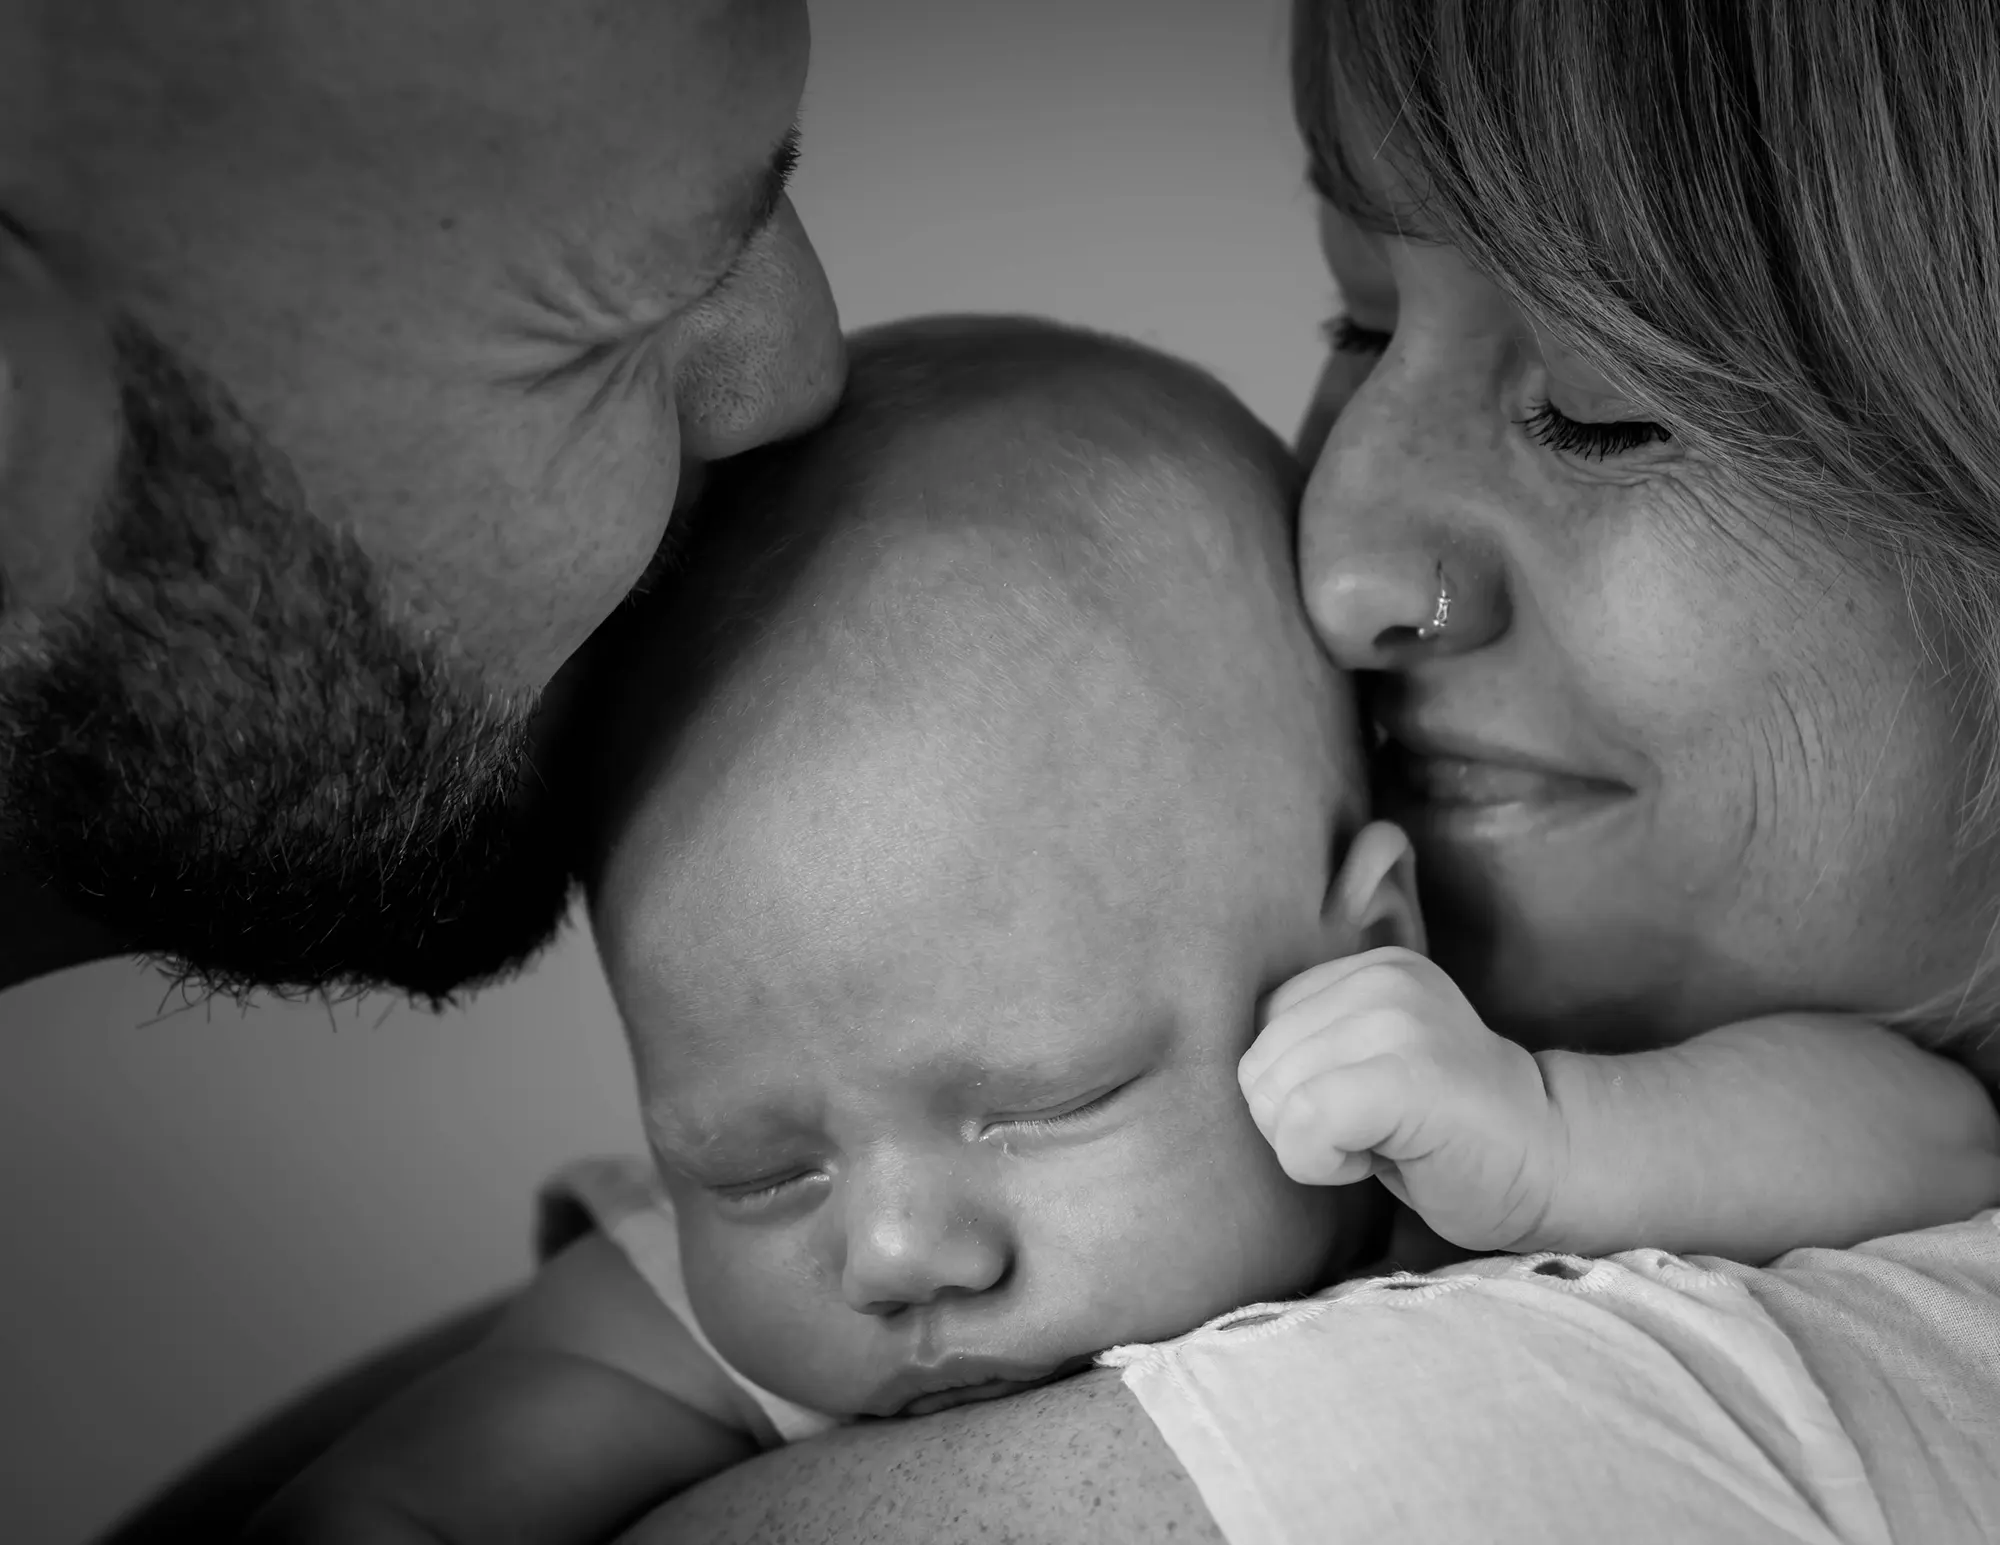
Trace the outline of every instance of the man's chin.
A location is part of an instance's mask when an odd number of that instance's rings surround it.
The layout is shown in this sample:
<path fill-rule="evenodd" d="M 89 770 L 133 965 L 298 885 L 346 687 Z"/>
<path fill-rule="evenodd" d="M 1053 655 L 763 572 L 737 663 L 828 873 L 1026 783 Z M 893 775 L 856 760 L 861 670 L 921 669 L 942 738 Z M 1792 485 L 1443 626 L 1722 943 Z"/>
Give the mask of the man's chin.
<path fill-rule="evenodd" d="M 308 506 L 293 467 L 237 409 L 227 392 L 128 319 L 114 329 L 123 437 L 116 471 L 93 535 L 94 577 L 67 612 L 44 620 L 41 655 L 0 671 L 0 840 L 10 860 L 131 952 L 156 956 L 199 984 L 235 992 L 264 987 L 331 992 L 384 986 L 435 999 L 518 966 L 552 937 L 566 911 L 569 866 L 556 804 L 531 774 L 527 712 L 494 704 L 480 683 L 461 680 L 448 651 L 403 625 L 372 562 L 350 530 L 321 521 Z"/>
<path fill-rule="evenodd" d="M 269 746 L 247 766 L 225 766 L 212 759 L 155 759 L 140 772 L 126 755 L 51 728 L 42 756 L 13 758 L 6 811 L 15 850 L 47 889 L 123 952 L 150 957 L 200 991 L 338 993 L 387 988 L 436 1002 L 521 968 L 556 936 L 567 913 L 570 888 L 567 842 L 552 799 L 520 797 L 521 726 L 491 726 L 453 746 L 353 747 L 344 776 L 325 764 L 323 748 Z M 15 750 L 35 729 L 16 723 Z"/>
<path fill-rule="evenodd" d="M 241 997 L 257 991 L 343 995 L 377 989 L 394 990 L 440 1005 L 461 993 L 501 979 L 526 966 L 559 932 L 568 910 L 568 879 L 559 864 L 540 864 L 518 849 L 475 862 L 461 852 L 436 859 L 436 871 L 455 865 L 456 876 L 416 879 L 405 862 L 378 868 L 371 878 L 349 871 L 304 895 L 295 875 L 282 874 L 271 864 L 243 863 L 205 885 L 184 874 L 177 884 L 153 883 L 141 869 L 127 868 L 123 893 L 109 886 L 73 899 L 84 916 L 195 990 Z"/>

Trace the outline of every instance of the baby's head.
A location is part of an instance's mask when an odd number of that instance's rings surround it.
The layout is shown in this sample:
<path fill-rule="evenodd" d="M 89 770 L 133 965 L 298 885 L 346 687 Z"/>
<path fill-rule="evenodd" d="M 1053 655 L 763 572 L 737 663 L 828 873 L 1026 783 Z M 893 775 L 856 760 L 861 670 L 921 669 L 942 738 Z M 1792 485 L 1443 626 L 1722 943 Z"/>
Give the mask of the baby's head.
<path fill-rule="evenodd" d="M 1218 384 L 1190 367 L 1123 342 L 1020 319 L 943 318 L 896 325 L 856 338 L 846 403 L 816 434 L 719 469 L 668 576 L 629 617 L 616 680 L 594 707 L 604 822 L 589 880 L 596 935 L 634 1047 L 648 1131 L 677 1207 L 688 1286 L 704 1328 L 732 1363 L 779 1394 L 826 1411 L 886 1415 L 1007 1392 L 1117 1343 L 1163 1338 L 1244 1302 L 1314 1289 L 1353 1253 L 1374 1188 L 1305 1189 L 1286 1180 L 1245 1110 L 1235 1078 L 1260 995 L 1305 966 L 1400 936 L 1408 874 L 1335 869 L 1366 808 L 1350 688 L 1315 648 L 1290 562 L 1296 473 L 1284 447 Z"/>

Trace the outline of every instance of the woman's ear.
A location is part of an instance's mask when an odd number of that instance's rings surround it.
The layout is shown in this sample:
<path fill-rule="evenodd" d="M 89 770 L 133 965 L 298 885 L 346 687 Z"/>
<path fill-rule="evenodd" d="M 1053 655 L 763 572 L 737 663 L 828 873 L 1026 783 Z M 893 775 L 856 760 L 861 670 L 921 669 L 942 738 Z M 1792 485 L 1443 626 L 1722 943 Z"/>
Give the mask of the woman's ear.
<path fill-rule="evenodd" d="M 1423 954 L 1426 938 L 1417 896 L 1413 849 L 1404 830 L 1390 822 L 1372 821 L 1354 838 L 1329 891 L 1324 921 L 1349 943 L 1349 953 L 1397 945 Z"/>

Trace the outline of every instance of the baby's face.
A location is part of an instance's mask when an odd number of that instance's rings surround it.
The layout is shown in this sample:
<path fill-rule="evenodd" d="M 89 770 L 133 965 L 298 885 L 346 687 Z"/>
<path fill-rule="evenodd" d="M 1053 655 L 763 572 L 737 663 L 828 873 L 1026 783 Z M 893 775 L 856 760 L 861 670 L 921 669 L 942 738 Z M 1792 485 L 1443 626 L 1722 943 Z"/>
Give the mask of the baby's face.
<path fill-rule="evenodd" d="M 628 834 L 598 895 L 599 939 L 632 1035 L 649 1133 L 679 1216 L 687 1284 L 702 1325 L 728 1360 L 763 1386 L 821 1411 L 892 1416 L 996 1396 L 1073 1369 L 1110 1344 L 1167 1338 L 1242 1303 L 1315 1289 L 1343 1259 L 1372 1188 L 1302 1188 L 1285 1178 L 1244 1108 L 1235 1077 L 1261 994 L 1298 970 L 1356 947 L 1350 928 L 1326 911 L 1332 852 L 1356 810 L 1346 686 L 1308 646 L 1219 625 L 1226 677 L 1221 721 L 1184 725 L 1185 689 L 1095 643 L 1061 666 L 1058 700 L 1079 711 L 1007 717 L 977 693 L 942 691 L 934 704 L 877 713 L 867 692 L 832 693 L 750 731 L 722 724 L 675 767 Z"/>

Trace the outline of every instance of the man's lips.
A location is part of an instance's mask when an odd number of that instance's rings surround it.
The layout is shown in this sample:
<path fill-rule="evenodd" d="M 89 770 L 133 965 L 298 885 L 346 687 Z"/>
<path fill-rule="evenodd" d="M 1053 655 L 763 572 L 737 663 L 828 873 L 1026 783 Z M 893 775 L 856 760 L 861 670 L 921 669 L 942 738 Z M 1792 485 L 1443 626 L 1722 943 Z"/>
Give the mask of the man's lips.
<path fill-rule="evenodd" d="M 1091 1365 L 1091 1357 L 1070 1358 L 1053 1366 L 954 1356 L 933 1367 L 907 1367 L 877 1388 L 862 1405 L 862 1414 L 882 1418 L 921 1416 L 966 1403 L 999 1398 L 1047 1384 Z"/>

